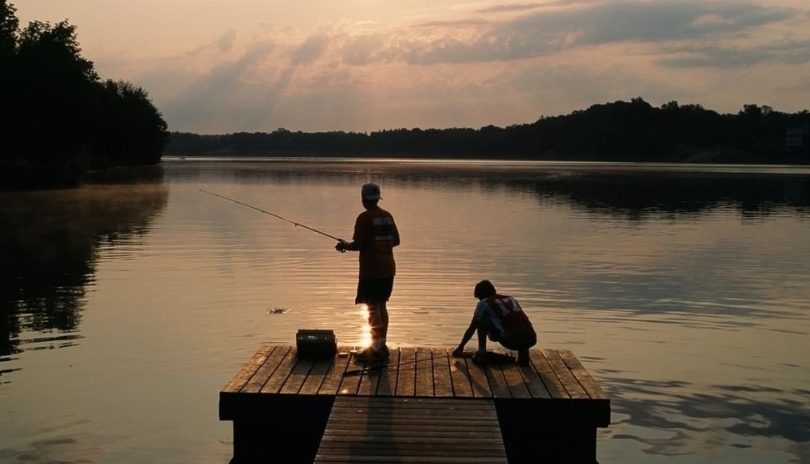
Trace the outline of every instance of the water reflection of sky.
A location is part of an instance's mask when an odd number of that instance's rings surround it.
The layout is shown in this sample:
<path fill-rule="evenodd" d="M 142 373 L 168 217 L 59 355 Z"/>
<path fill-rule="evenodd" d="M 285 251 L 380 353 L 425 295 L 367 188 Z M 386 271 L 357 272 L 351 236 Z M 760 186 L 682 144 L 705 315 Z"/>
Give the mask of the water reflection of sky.
<path fill-rule="evenodd" d="M 394 345 L 456 345 L 473 308 L 472 285 L 488 277 L 502 290 L 517 297 L 535 322 L 543 346 L 571 348 L 613 397 L 614 425 L 600 433 L 599 462 L 808 462 L 808 416 L 810 289 L 808 198 L 810 170 L 780 168 L 700 168 L 612 165 L 366 162 L 183 162 L 166 163 L 159 186 L 150 184 L 126 191 L 129 208 L 115 209 L 121 202 L 57 195 L 59 212 L 31 219 L 53 200 L 21 199 L 2 203 L 5 243 L 49 243 L 45 246 L 6 246 L 18 265 L 2 268 L 4 277 L 21 275 L 17 268 L 46 276 L 77 275 L 77 280 L 42 279 L 42 287 L 25 287 L 32 297 L 3 306 L 2 328 L 8 349 L 0 364 L 0 425 L 6 436 L 0 446 L 0 462 L 61 455 L 64 461 L 115 462 L 212 462 L 211 456 L 229 456 L 231 429 L 214 416 L 216 392 L 262 342 L 290 343 L 297 328 L 333 328 L 341 343 L 364 345 L 369 334 L 361 307 L 352 305 L 356 281 L 356 256 L 338 254 L 324 237 L 199 192 L 201 188 L 229 196 L 346 239 L 360 208 L 359 186 L 370 179 L 383 185 L 383 206 L 394 213 L 402 235 L 388 337 Z M 55 311 L 59 306 L 49 295 L 72 295 L 73 310 Z M 54 398 L 52 378 L 60 378 L 61 397 Z M 154 422 L 162 424 L 160 434 L 145 433 Z M 75 256 L 63 264 L 52 256 Z"/>
<path fill-rule="evenodd" d="M 796 452 L 796 462 L 805 462 L 810 441 L 810 410 L 808 403 L 809 391 L 800 389 L 788 391 L 761 385 L 714 385 L 706 388 L 679 381 L 662 382 L 614 378 L 610 382 L 614 420 L 613 425 L 620 431 L 604 433 L 614 440 L 628 440 L 637 442 L 644 453 L 668 456 L 681 456 L 695 454 L 715 455 L 722 448 L 752 449 L 760 444 L 757 439 L 769 439 L 773 448 L 785 447 L 787 452 Z M 751 460 L 765 459 L 761 456 Z"/>

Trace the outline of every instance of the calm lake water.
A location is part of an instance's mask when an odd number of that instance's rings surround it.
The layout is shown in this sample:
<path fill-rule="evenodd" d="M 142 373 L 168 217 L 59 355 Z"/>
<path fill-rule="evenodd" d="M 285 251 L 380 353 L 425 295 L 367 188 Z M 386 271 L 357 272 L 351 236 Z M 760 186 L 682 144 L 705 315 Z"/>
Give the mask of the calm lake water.
<path fill-rule="evenodd" d="M 389 343 L 394 346 L 456 346 L 473 312 L 473 285 L 484 277 L 520 301 L 537 328 L 541 347 L 571 349 L 612 397 L 613 424 L 598 434 L 600 463 L 810 463 L 810 168 L 531 163 L 326 160 L 167 160 L 158 168 L 118 171 L 76 190 L 0 194 L 0 463 L 228 463 L 232 449 L 231 423 L 218 421 L 218 392 L 263 342 L 292 344 L 298 328 L 332 328 L 342 344 L 363 344 L 369 335 L 362 310 L 353 304 L 358 255 L 336 253 L 332 239 L 198 191 L 205 188 L 340 237 L 350 238 L 355 217 L 361 210 L 360 185 L 371 180 L 382 185 L 382 206 L 394 214 L 403 240 L 396 252 L 399 272 L 391 301 Z"/>

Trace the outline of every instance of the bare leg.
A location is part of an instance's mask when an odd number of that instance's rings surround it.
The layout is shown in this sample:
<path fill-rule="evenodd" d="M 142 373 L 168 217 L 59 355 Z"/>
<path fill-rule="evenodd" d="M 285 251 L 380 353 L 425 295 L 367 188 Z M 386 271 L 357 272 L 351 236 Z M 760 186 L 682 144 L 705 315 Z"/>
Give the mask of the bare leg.
<path fill-rule="evenodd" d="M 522 349 L 518 351 L 517 364 L 522 366 L 526 366 L 529 365 L 530 361 L 530 356 L 529 349 Z"/>
<path fill-rule="evenodd" d="M 489 330 L 489 322 L 484 317 L 479 323 L 477 331 L 478 339 L 478 353 L 482 354 L 486 352 L 487 339 Z"/>
<path fill-rule="evenodd" d="M 388 327 L 384 327 L 383 314 L 383 307 L 379 302 L 367 303 L 369 315 L 369 321 L 371 337 L 371 347 L 376 350 L 381 349 L 385 342 L 385 335 L 383 331 Z"/>
<path fill-rule="evenodd" d="M 379 340 L 382 346 L 386 346 L 387 340 L 387 335 L 389 324 L 389 314 L 387 310 L 387 302 L 384 301 L 379 304 L 380 323 Z"/>

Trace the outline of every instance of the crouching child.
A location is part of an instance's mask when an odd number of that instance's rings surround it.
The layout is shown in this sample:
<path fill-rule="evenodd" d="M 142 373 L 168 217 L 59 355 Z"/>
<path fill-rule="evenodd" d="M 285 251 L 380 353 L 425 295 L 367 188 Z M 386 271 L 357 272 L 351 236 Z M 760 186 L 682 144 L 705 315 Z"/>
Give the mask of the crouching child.
<path fill-rule="evenodd" d="M 530 363 L 529 349 L 536 344 L 536 334 L 528 317 L 514 297 L 498 294 L 493 284 L 487 280 L 483 280 L 475 286 L 474 295 L 479 301 L 475 309 L 472 320 L 453 356 L 462 356 L 466 345 L 476 331 L 478 335 L 478 349 L 472 359 L 474 363 L 485 363 L 487 358 L 486 344 L 488 339 L 499 343 L 505 348 L 518 352 L 517 363 L 524 366 Z"/>

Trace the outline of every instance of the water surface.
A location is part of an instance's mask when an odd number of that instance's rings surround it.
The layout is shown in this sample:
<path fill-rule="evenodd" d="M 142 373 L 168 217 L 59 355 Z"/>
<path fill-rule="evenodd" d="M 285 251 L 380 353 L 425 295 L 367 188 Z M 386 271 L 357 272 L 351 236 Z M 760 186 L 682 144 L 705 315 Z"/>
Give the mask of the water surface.
<path fill-rule="evenodd" d="M 335 253 L 333 240 L 272 217 L 200 192 L 201 188 L 242 201 L 347 240 L 360 206 L 359 186 L 370 180 L 382 185 L 382 206 L 394 214 L 403 239 L 396 253 L 399 272 L 391 302 L 390 343 L 395 346 L 456 345 L 474 309 L 473 285 L 484 277 L 521 302 L 537 328 L 541 347 L 572 349 L 612 397 L 613 424 L 599 433 L 598 454 L 601 463 L 810 463 L 810 269 L 810 170 L 805 168 L 576 163 L 431 162 L 370 160 L 189 160 L 167 160 L 160 168 L 125 171 L 75 190 L 0 194 L 0 462 L 171 463 L 225 463 L 232 450 L 230 423 L 217 421 L 217 392 L 263 342 L 292 344 L 298 328 L 331 328 L 343 344 L 365 344 L 369 333 L 360 307 L 353 305 L 358 256 Z"/>

